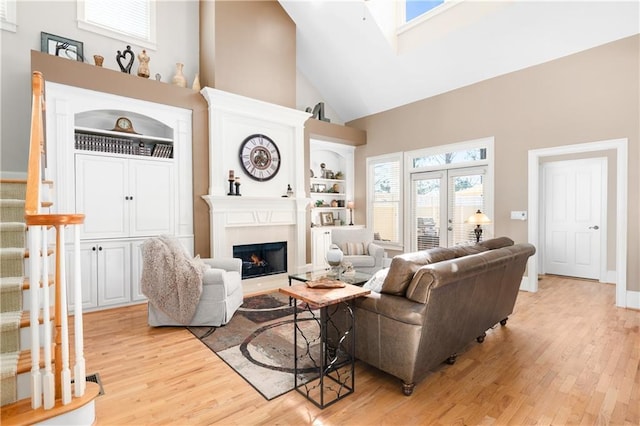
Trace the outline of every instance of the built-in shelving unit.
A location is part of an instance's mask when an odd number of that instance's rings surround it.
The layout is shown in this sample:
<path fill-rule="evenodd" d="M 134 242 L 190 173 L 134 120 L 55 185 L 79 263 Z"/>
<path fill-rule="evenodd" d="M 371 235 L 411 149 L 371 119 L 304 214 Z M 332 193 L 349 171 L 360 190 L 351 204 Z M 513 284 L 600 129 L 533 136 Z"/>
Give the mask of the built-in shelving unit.
<path fill-rule="evenodd" d="M 56 183 L 55 206 L 61 210 L 86 214 L 80 234 L 80 254 L 83 309 L 91 310 L 144 302 L 147 298 L 141 293 L 140 282 L 142 267 L 142 244 L 151 236 L 172 235 L 181 240 L 189 252 L 193 252 L 192 154 L 191 110 L 53 83 L 47 83 L 47 175 Z M 66 273 L 69 280 L 75 279 L 74 256 L 68 255 Z M 118 127 L 117 122 L 127 125 Z"/>

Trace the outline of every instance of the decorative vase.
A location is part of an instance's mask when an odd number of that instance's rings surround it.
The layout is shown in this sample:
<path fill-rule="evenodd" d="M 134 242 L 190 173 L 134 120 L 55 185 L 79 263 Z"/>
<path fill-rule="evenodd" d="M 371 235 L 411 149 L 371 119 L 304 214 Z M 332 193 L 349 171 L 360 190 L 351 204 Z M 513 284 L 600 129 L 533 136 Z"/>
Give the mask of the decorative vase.
<path fill-rule="evenodd" d="M 144 78 L 149 78 L 150 74 L 148 64 L 149 60 L 150 62 L 150 57 L 146 54 L 146 50 L 142 50 L 142 52 L 138 55 L 139 65 L 137 72 L 137 75 Z"/>
<path fill-rule="evenodd" d="M 100 55 L 93 55 L 95 64 L 96 66 L 101 67 L 103 66 L 104 57 Z"/>
<path fill-rule="evenodd" d="M 201 87 L 199 77 L 199 73 L 196 73 L 195 76 L 192 86 L 192 89 L 196 91 L 200 91 Z"/>
<path fill-rule="evenodd" d="M 339 278 L 340 266 L 344 255 L 341 249 L 335 244 L 331 244 L 326 254 L 326 261 L 330 266 L 332 270 L 328 275 L 338 276 Z"/>
<path fill-rule="evenodd" d="M 185 88 L 187 84 L 183 72 L 183 68 L 184 64 L 180 63 L 176 63 L 176 72 L 172 79 L 172 83 L 175 85 Z"/>

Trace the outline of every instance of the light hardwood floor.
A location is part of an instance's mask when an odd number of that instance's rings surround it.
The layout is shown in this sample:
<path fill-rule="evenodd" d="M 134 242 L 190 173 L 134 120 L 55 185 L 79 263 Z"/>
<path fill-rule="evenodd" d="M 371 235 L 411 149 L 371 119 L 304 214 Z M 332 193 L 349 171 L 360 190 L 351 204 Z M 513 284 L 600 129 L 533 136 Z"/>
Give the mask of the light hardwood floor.
<path fill-rule="evenodd" d="M 320 425 L 421 424 L 450 425 L 599 424 L 640 425 L 640 312 L 614 307 L 615 289 L 612 285 L 546 276 L 540 283 L 540 291 L 535 294 L 520 292 L 514 313 L 505 328 L 498 326 L 488 332 L 484 343 L 471 342 L 453 366 L 443 365 L 417 385 L 412 396 L 404 397 L 398 380 L 360 362 L 356 363 L 356 392 L 322 411 L 294 391 L 268 402 L 212 352 L 183 328 L 149 328 L 146 323 L 146 305 L 142 305 L 85 314 L 85 352 L 88 374 L 99 372 L 106 394 L 96 399 L 97 425 L 131 425 L 154 424 Z"/>

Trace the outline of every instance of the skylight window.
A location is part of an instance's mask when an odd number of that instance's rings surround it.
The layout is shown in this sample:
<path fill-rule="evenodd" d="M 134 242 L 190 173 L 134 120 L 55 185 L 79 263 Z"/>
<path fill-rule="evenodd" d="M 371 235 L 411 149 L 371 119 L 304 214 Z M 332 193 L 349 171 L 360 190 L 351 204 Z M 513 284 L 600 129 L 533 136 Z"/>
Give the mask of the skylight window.
<path fill-rule="evenodd" d="M 441 5 L 446 1 L 444 0 L 405 0 L 405 22 L 408 22 L 419 16 L 420 16 Z"/>

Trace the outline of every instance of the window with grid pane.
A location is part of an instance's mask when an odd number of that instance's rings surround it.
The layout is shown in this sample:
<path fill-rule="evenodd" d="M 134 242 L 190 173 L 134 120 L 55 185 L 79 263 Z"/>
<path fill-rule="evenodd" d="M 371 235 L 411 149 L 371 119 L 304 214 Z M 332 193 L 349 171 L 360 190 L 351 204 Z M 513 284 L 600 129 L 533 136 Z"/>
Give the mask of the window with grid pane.
<path fill-rule="evenodd" d="M 16 0 L 0 0 L 0 29 L 9 31 L 16 32 L 17 28 Z"/>
<path fill-rule="evenodd" d="M 402 235 L 401 228 L 402 209 L 401 184 L 401 169 L 402 159 L 401 155 L 392 155 L 368 160 L 369 188 L 369 197 L 368 222 L 380 240 L 401 244 Z"/>
<path fill-rule="evenodd" d="M 155 47 L 155 3 L 150 0 L 84 0 L 78 2 L 78 22 L 80 28 L 128 41 L 133 41 L 146 47 Z"/>

